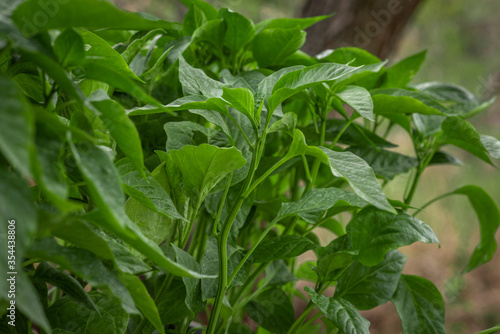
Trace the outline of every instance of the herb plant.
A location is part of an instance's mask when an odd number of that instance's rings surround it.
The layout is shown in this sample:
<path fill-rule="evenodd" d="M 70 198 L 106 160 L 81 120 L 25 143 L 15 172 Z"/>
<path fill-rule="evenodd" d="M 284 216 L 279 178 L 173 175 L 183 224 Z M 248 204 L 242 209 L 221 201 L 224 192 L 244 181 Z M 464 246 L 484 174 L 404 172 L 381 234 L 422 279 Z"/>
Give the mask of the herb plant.
<path fill-rule="evenodd" d="M 369 333 L 370 323 L 359 313 L 390 301 L 396 306 L 404 333 L 444 333 L 444 301 L 438 289 L 426 278 L 401 274 L 407 258 L 397 248 L 417 242 L 440 244 L 431 227 L 414 217 L 423 209 L 411 205 L 424 169 L 437 164 L 457 164 L 457 159 L 441 149 L 448 144 L 460 147 L 491 165 L 491 158 L 500 158 L 500 141 L 480 134 L 467 119 L 489 107 L 493 101 L 482 102 L 463 87 L 437 82 L 409 85 L 425 58 L 424 51 L 392 65 L 361 49 L 350 47 L 327 51 L 314 58 L 300 51 L 307 34 L 302 30 L 327 17 L 267 20 L 257 24 L 228 8 L 219 10 L 200 0 L 181 0 L 190 8 L 181 24 L 121 11 L 104 0 L 8 1 L 3 5 L 0 23 L 0 190 L 1 240 L 0 273 L 15 272 L 15 316 L 7 309 L 12 302 L 9 280 L 1 279 L 1 333 L 31 333 L 35 327 L 42 333 L 204 333 Z M 466 195 L 478 216 L 481 238 L 463 272 L 471 271 L 491 259 L 497 247 L 495 234 L 500 222 L 498 206 L 482 188 L 468 184 L 438 197 Z M 396 153 L 390 136 L 399 127 L 414 142 L 414 157 Z M 409 183 L 398 198 L 388 199 L 382 188 L 396 176 L 410 172 Z M 321 244 L 316 234 L 320 226 L 337 236 L 331 243 Z M 312 250 L 317 260 L 300 263 L 296 257 Z M 310 281 L 306 289 L 297 287 L 297 280 Z M 323 294 L 331 286 L 336 287 L 332 298 Z M 297 306 L 296 299 L 306 300 L 306 309 Z"/>

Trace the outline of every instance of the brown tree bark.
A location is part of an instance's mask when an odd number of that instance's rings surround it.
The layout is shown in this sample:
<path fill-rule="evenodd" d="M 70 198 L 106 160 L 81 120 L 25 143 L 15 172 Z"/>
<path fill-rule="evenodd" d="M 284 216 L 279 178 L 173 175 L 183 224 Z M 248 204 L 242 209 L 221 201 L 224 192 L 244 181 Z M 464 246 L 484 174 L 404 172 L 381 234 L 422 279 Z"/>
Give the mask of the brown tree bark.
<path fill-rule="evenodd" d="M 308 38 L 303 50 L 312 55 L 316 55 L 323 50 L 349 46 L 359 47 L 365 49 L 383 59 L 387 58 L 395 47 L 406 25 L 420 2 L 420 0 L 307 0 L 300 16 L 307 17 L 336 13 L 333 17 L 318 23 L 307 30 Z"/>

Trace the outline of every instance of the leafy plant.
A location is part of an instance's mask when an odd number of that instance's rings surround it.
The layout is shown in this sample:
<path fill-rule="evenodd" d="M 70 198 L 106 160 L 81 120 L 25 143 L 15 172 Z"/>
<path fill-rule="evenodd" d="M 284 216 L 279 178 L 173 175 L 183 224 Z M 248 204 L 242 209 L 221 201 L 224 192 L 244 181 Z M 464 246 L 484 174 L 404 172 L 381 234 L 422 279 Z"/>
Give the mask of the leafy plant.
<path fill-rule="evenodd" d="M 311 57 L 299 50 L 307 37 L 303 29 L 327 17 L 267 20 L 256 24 L 237 13 L 197 0 L 182 0 L 190 8 L 181 24 L 124 12 L 101 0 L 45 1 L 8 1 L 3 7 L 0 22 L 0 95 L 3 102 L 0 115 L 2 251 L 0 272 L 16 271 L 16 327 L 5 316 L 0 325 L 3 332 L 30 332 L 34 323 L 44 332 L 61 333 L 192 333 L 197 327 L 207 333 L 252 333 L 251 318 L 261 333 L 369 333 L 369 322 L 359 313 L 390 301 L 397 307 L 404 333 L 444 333 L 444 301 L 438 289 L 425 278 L 401 274 L 407 258 L 397 248 L 419 242 L 440 244 L 431 227 L 414 217 L 431 202 L 449 195 L 466 195 L 478 216 L 481 238 L 463 272 L 468 272 L 490 260 L 496 250 L 495 234 L 500 222 L 498 206 L 482 188 L 469 184 L 432 200 L 420 209 L 411 205 L 424 169 L 439 164 L 456 164 L 458 159 L 440 149 L 448 144 L 460 147 L 488 163 L 500 157 L 499 140 L 479 134 L 466 119 L 486 109 L 493 101 L 481 102 L 463 87 L 436 82 L 409 85 L 424 60 L 425 52 L 416 54 L 392 66 L 359 48 L 342 48 Z M 414 143 L 415 156 L 407 156 L 392 150 L 391 133 L 399 126 Z M 387 199 L 382 188 L 399 174 L 412 174 L 399 199 Z M 315 233 L 320 226 L 337 236 L 330 244 L 322 245 Z M 11 299 L 6 281 L 1 279 L 4 316 Z M 308 302 L 300 316 L 295 318 L 296 297 Z M 317 260 L 300 263 L 296 257 L 311 250 Z M 296 286 L 297 279 L 313 282 L 304 291 Z M 322 294 L 331 286 L 335 287 L 333 298 Z M 8 226 L 15 219 L 15 243 Z M 313 322 L 320 316 L 325 326 Z"/>

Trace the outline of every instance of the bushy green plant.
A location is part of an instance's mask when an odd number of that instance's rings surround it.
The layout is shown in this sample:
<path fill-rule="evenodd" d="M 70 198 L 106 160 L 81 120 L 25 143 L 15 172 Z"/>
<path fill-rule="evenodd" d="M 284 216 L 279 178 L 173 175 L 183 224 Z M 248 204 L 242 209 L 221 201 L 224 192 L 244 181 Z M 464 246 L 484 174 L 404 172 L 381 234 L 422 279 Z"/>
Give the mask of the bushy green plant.
<path fill-rule="evenodd" d="M 101 0 L 8 1 L 3 7 L 0 22 L 0 153 L 1 275 L 13 272 L 15 292 L 7 279 L 1 279 L 2 332 L 30 333 L 34 324 L 44 333 L 192 333 L 198 328 L 207 333 L 252 333 L 282 333 L 369 333 L 369 322 L 359 312 L 391 301 L 398 311 L 404 333 L 444 333 L 444 301 L 438 289 L 425 278 L 401 274 L 407 258 L 397 248 L 417 242 L 440 243 L 430 227 L 414 217 L 422 209 L 411 206 L 423 170 L 436 164 L 456 164 L 458 159 L 440 149 L 446 145 L 458 146 L 490 164 L 490 157 L 500 159 L 500 144 L 495 138 L 480 135 L 466 119 L 486 109 L 493 101 L 481 102 L 463 87 L 435 82 L 409 86 L 425 58 L 425 51 L 391 65 L 358 48 L 343 48 L 312 57 L 300 51 L 306 37 L 305 28 L 327 17 L 270 20 L 256 24 L 236 12 L 216 8 L 199 0 L 182 0 L 190 8 L 181 25 L 121 11 Z M 500 221 L 497 205 L 479 186 L 467 185 L 442 195 L 467 195 L 478 216 L 481 238 L 463 272 L 468 272 L 490 260 L 496 249 L 495 233 Z M 414 143 L 415 156 L 396 154 L 390 132 L 399 126 Z M 388 199 L 382 188 L 397 175 L 411 173 L 407 189 L 401 189 L 400 198 Z M 323 246 L 315 233 L 322 226 L 337 237 Z M 295 318 L 295 299 L 305 299 L 308 306 Z M 317 260 L 299 263 L 296 257 L 312 250 Z M 304 290 L 295 286 L 298 279 L 311 282 Z M 322 294 L 330 286 L 336 287 L 332 298 Z M 15 301 L 15 328 L 9 307 Z M 321 316 L 323 325 L 313 321 Z"/>

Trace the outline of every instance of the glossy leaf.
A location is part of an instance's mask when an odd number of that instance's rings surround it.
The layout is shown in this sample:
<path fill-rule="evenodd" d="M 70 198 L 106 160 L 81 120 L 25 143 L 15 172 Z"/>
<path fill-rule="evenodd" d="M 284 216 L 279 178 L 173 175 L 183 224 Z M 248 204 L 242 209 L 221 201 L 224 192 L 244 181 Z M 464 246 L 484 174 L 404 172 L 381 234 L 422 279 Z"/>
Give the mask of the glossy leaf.
<path fill-rule="evenodd" d="M 256 297 L 247 304 L 246 309 L 249 316 L 260 326 L 272 332 L 272 333 L 285 334 L 294 322 L 294 310 L 289 298 L 283 291 L 277 288 L 270 288 Z"/>
<path fill-rule="evenodd" d="M 382 87 L 392 87 L 405 88 L 410 82 L 417 73 L 425 59 L 426 54 L 426 50 L 423 51 L 408 57 L 400 61 L 389 68 L 386 73 L 386 77 Z"/>
<path fill-rule="evenodd" d="M 320 16 L 303 18 L 279 18 L 267 20 L 263 20 L 256 25 L 257 31 L 260 31 L 266 29 L 277 29 L 275 28 L 284 29 L 289 29 L 297 27 L 301 29 L 305 29 L 315 24 L 316 23 L 331 17 L 331 15 Z"/>
<path fill-rule="evenodd" d="M 184 186 L 187 192 L 197 203 L 201 203 L 208 194 L 212 188 L 228 174 L 244 166 L 246 162 L 239 150 L 234 147 L 230 148 L 221 148 L 207 144 L 203 144 L 199 146 L 185 146 L 179 150 L 172 150 L 170 154 L 182 173 L 183 177 Z"/>
<path fill-rule="evenodd" d="M 288 258 L 295 257 L 318 246 L 309 239 L 305 237 L 293 235 L 285 235 L 277 237 L 271 238 L 259 244 L 259 245 L 252 254 L 255 263 L 268 262 Z"/>
<path fill-rule="evenodd" d="M 419 241 L 427 243 L 439 243 L 438 239 L 430 227 L 419 220 L 413 217 L 401 212 L 396 215 L 373 208 L 366 208 L 355 215 L 351 221 L 347 226 L 347 233 L 352 243 L 352 248 L 359 251 L 357 260 L 361 263 L 367 266 L 373 266 L 383 261 L 384 257 L 387 252 L 413 243 Z"/>
<path fill-rule="evenodd" d="M 223 87 L 223 93 L 222 98 L 228 102 L 230 106 L 243 113 L 254 125 L 256 121 L 261 121 L 255 119 L 254 108 L 254 97 L 252 93 L 249 89 L 245 88 L 229 88 Z"/>
<path fill-rule="evenodd" d="M 77 66 L 83 63 L 85 59 L 85 53 L 83 40 L 81 36 L 72 29 L 67 29 L 60 34 L 54 41 L 54 52 L 56 56 L 59 61 L 63 66 L 68 67 Z"/>
<path fill-rule="evenodd" d="M 489 154 L 492 158 L 496 159 L 500 159 L 500 141 L 494 137 L 485 135 L 481 135 L 480 138 L 482 143 Z"/>
<path fill-rule="evenodd" d="M 336 94 L 342 101 L 350 106 L 363 117 L 369 120 L 374 121 L 373 112 L 373 102 L 370 94 L 365 88 L 358 86 L 347 86 L 345 89 L 339 92 L 336 92 Z"/>
<path fill-rule="evenodd" d="M 333 50 L 326 50 L 322 53 L 316 57 L 322 62 L 328 62 L 344 64 L 348 63 L 353 66 L 358 66 L 379 63 L 382 61 L 379 58 L 367 51 L 363 49 L 355 47 L 344 47 Z"/>
<path fill-rule="evenodd" d="M 401 319 L 402 328 L 404 334 L 417 333 L 442 334 L 446 333 L 445 326 L 445 309 L 443 297 L 433 283 L 421 277 L 408 275 L 401 275 L 397 289 L 391 300 L 394 304 Z"/>
<path fill-rule="evenodd" d="M 404 255 L 398 251 L 391 251 L 386 254 L 384 260 L 377 265 L 369 267 L 363 265 L 356 261 L 341 275 L 336 285 L 335 297 L 344 299 L 349 301 L 360 310 L 367 310 L 383 304 L 390 300 L 397 288 L 406 259 Z"/>
<path fill-rule="evenodd" d="M 288 57 L 301 48 L 305 41 L 306 33 L 298 27 L 297 28 L 285 29 L 282 28 L 266 29 L 257 34 L 254 38 L 252 47 L 253 55 L 260 67 L 264 68 L 278 65 Z"/>
<path fill-rule="evenodd" d="M 318 295 L 311 287 L 305 287 L 305 289 L 311 297 L 311 301 L 318 307 L 325 317 L 333 323 L 342 333 L 349 334 L 370 334 L 369 330 L 370 322 L 363 317 L 356 308 L 356 307 L 346 300 L 339 298 L 330 298 L 323 295 Z"/>
<path fill-rule="evenodd" d="M 217 98 L 222 96 L 222 83 L 214 80 L 207 76 L 203 70 L 195 68 L 188 64 L 184 58 L 180 56 L 179 63 L 179 78 L 181 82 L 183 91 L 185 95 L 202 95 L 209 98 Z"/>
<path fill-rule="evenodd" d="M 226 33 L 224 39 L 224 43 L 231 51 L 234 54 L 241 52 L 242 48 L 250 42 L 251 42 L 254 37 L 255 33 L 255 28 L 253 22 L 240 14 L 235 12 L 230 11 L 227 9 L 221 9 L 220 14 L 226 24 L 227 28 Z"/>
<path fill-rule="evenodd" d="M 397 113 L 411 114 L 415 113 L 425 115 L 445 115 L 447 110 L 447 109 L 434 99 L 424 94 L 415 91 L 400 89 L 378 89 L 371 92 L 374 105 L 374 113 L 378 114 Z"/>

